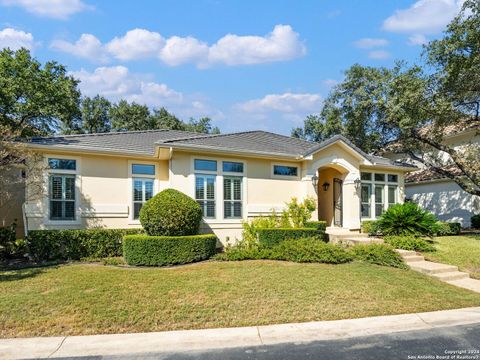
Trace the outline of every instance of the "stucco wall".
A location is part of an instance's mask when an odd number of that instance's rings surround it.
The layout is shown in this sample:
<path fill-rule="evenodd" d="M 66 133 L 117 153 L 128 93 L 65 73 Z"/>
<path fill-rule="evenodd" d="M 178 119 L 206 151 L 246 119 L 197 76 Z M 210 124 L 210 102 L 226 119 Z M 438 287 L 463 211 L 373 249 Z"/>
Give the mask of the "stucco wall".
<path fill-rule="evenodd" d="M 480 213 L 480 198 L 469 194 L 462 190 L 457 184 L 452 181 L 446 180 L 447 181 L 413 184 L 407 184 L 406 189 L 406 197 L 411 199 L 419 205 L 435 214 L 440 220 L 445 221 L 460 222 L 463 227 L 470 227 L 470 219 L 472 215 Z"/>

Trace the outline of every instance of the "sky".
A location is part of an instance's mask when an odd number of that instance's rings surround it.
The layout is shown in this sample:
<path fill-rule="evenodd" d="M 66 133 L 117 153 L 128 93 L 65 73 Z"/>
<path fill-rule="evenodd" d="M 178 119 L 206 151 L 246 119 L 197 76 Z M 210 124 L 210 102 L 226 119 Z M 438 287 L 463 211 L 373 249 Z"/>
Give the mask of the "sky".
<path fill-rule="evenodd" d="M 463 0 L 291 0 L 230 0 L 136 0 L 0 0 L 0 48 L 28 47 L 40 62 L 54 60 L 66 66 L 69 72 L 81 82 L 79 86 L 84 96 L 100 94 L 114 102 L 122 99 L 148 105 L 152 108 L 164 107 L 184 120 L 208 116 L 222 132 L 253 130 L 266 130 L 288 135 L 293 127 L 301 126 L 306 115 L 318 113 L 331 88 L 341 81 L 345 70 L 355 63 L 371 66 L 392 66 L 398 58 L 412 63 L 419 62 L 423 44 L 440 36 L 445 27 L 459 11 Z"/>

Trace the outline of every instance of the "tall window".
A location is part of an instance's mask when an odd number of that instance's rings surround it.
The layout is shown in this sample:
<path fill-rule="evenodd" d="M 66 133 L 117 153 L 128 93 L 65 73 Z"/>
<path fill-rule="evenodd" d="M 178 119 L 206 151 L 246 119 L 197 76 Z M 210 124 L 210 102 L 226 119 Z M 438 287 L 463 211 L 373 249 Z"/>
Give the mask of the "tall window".
<path fill-rule="evenodd" d="M 76 170 L 76 160 L 55 158 L 48 158 L 48 165 L 50 169 L 49 184 L 49 214 L 50 220 L 71 221 L 76 219 L 76 215 L 75 206 L 76 202 L 75 179 L 75 175 L 73 174 Z"/>
<path fill-rule="evenodd" d="M 383 213 L 384 209 L 384 185 L 378 186 L 379 185 L 375 186 L 375 214 L 377 217 L 381 215 Z"/>
<path fill-rule="evenodd" d="M 153 179 L 133 178 L 133 219 L 138 219 L 139 217 L 140 211 L 144 203 L 153 197 L 154 181 Z"/>
<path fill-rule="evenodd" d="M 388 207 L 392 207 L 391 206 L 396 204 L 397 202 L 397 186 L 389 186 L 388 189 Z"/>
<path fill-rule="evenodd" d="M 50 176 L 50 220 L 75 220 L 75 175 L 66 175 L 56 174 Z"/>
<path fill-rule="evenodd" d="M 366 218 L 370 218 L 371 216 L 371 207 L 370 203 L 371 191 L 371 185 L 369 184 L 362 184 L 361 187 L 361 216 Z"/>
<path fill-rule="evenodd" d="M 224 218 L 242 218 L 242 177 L 224 177 Z"/>
<path fill-rule="evenodd" d="M 202 209 L 203 216 L 206 218 L 215 218 L 215 183 L 216 179 L 215 175 L 211 175 L 195 174 L 195 197 L 197 201 L 200 205 Z"/>
<path fill-rule="evenodd" d="M 397 184 L 398 182 L 398 175 L 396 174 L 374 173 L 368 172 L 361 172 L 361 179 L 362 183 L 361 188 L 361 214 L 362 218 L 376 218 L 383 214 L 388 208 L 398 202 L 398 194 L 397 196 L 398 188 Z"/>

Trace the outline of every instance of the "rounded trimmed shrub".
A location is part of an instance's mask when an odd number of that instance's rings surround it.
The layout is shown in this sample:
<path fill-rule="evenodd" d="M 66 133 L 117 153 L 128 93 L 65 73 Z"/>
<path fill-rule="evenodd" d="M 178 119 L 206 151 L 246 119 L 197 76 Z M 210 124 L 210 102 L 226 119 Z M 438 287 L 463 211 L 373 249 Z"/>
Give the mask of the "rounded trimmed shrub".
<path fill-rule="evenodd" d="M 397 249 L 409 250 L 413 251 L 430 252 L 435 251 L 435 247 L 424 239 L 413 236 L 388 236 L 384 238 L 385 243 L 386 243 Z"/>
<path fill-rule="evenodd" d="M 155 236 L 185 236 L 197 234 L 202 216 L 202 211 L 200 206 L 194 199 L 179 191 L 172 189 L 167 189 L 162 191 L 146 202 L 142 207 L 140 213 L 140 222 L 148 235 Z"/>

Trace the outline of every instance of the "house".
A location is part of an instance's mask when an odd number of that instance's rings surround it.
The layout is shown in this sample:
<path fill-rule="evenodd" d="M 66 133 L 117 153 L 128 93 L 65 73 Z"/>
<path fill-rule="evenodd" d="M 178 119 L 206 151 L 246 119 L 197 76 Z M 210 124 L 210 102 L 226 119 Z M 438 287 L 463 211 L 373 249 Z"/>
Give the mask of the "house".
<path fill-rule="evenodd" d="M 472 195 L 464 191 L 454 181 L 429 170 L 421 163 L 409 160 L 405 154 L 395 153 L 391 148 L 382 155 L 396 161 L 409 162 L 420 168 L 419 170 L 406 174 L 405 181 L 405 194 L 406 198 L 420 205 L 420 206 L 436 215 L 439 220 L 453 222 L 458 222 L 462 224 L 462 227 L 470 227 L 470 219 L 472 215 L 480 214 L 480 197 Z M 444 144 L 458 150 L 467 145 L 475 145 L 480 147 L 480 123 L 478 121 L 462 121 L 444 128 Z M 447 164 L 448 156 L 445 153 L 441 154 Z M 427 125 L 422 131 L 432 131 Z"/>
<path fill-rule="evenodd" d="M 44 192 L 36 197 L 27 190 L 24 208 L 25 229 L 70 229 L 95 227 L 118 228 L 140 227 L 139 213 L 143 204 L 158 192 L 167 188 L 177 189 L 197 200 L 203 211 L 202 232 L 214 232 L 223 242 L 240 238 L 244 220 L 282 210 L 286 202 L 295 197 L 300 199 L 313 195 L 318 201 L 318 209 L 313 218 L 327 221 L 329 226 L 358 231 L 362 219 L 374 219 L 393 204 L 404 201 L 404 175 L 413 167 L 388 159 L 366 154 L 342 136 L 335 136 L 321 143 L 315 143 L 263 131 L 253 131 L 214 135 L 210 135 L 172 130 L 139 131 L 57 136 L 32 139 L 27 145 L 44 156 Z"/>

